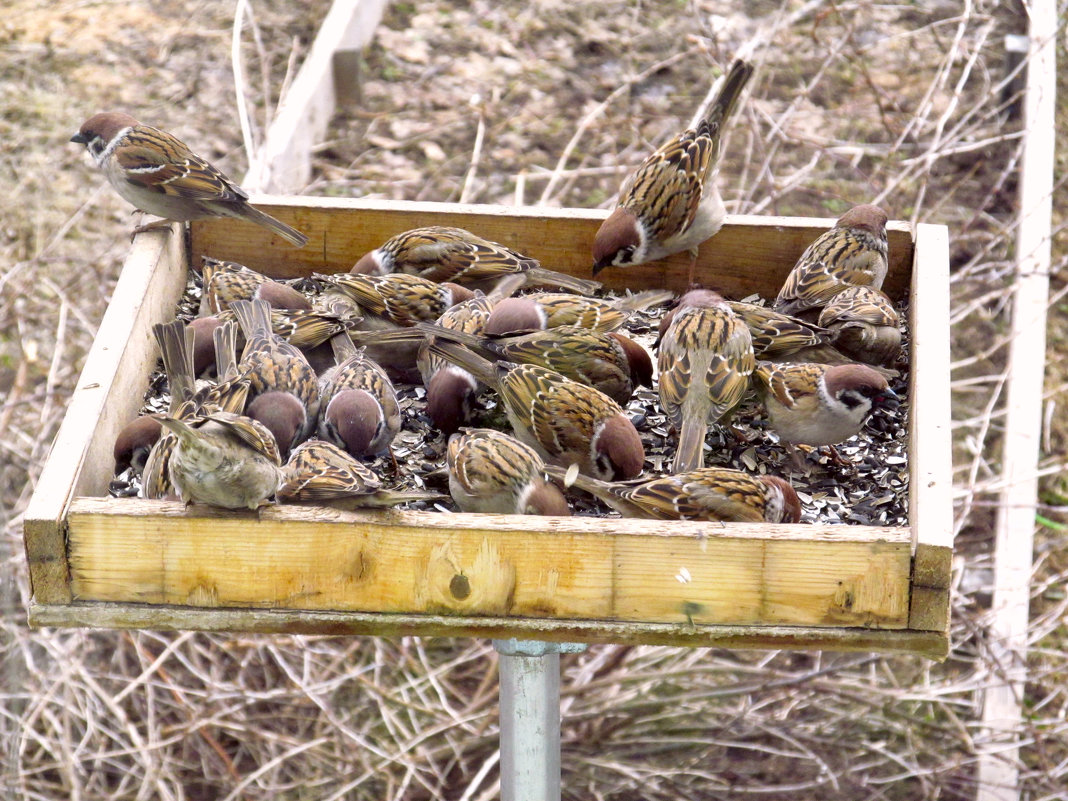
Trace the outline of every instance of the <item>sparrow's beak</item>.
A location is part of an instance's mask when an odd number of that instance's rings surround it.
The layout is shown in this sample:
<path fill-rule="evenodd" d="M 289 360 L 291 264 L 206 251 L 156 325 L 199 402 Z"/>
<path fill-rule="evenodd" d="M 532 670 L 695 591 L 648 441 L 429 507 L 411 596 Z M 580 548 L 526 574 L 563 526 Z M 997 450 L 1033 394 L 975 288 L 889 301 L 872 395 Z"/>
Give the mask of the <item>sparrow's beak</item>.
<path fill-rule="evenodd" d="M 594 263 L 592 271 L 592 275 L 595 277 L 604 269 L 612 264 L 611 260 L 606 259 L 602 259 Z"/>
<path fill-rule="evenodd" d="M 900 397 L 889 387 L 881 393 L 878 400 L 879 400 L 880 405 L 887 407 L 888 409 L 895 410 L 900 407 Z"/>
<path fill-rule="evenodd" d="M 70 142 L 76 143 L 84 145 L 88 143 L 88 137 L 84 134 L 81 131 L 71 137 Z"/>

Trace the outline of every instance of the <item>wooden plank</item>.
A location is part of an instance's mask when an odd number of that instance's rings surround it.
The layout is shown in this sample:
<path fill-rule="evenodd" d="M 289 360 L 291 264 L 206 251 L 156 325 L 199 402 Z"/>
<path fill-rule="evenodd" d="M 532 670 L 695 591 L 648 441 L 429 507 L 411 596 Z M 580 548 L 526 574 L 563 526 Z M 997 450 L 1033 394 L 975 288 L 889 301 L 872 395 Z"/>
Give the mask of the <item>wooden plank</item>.
<path fill-rule="evenodd" d="M 916 631 L 926 631 L 944 633 L 948 633 L 950 605 L 951 598 L 949 587 L 942 589 L 914 585 L 911 589 L 911 595 L 909 615 L 909 629 Z"/>
<path fill-rule="evenodd" d="M 370 42 L 386 5 L 385 0 L 335 0 L 323 21 L 307 57 L 281 103 L 279 111 L 269 128 L 263 145 L 252 161 L 241 185 L 249 191 L 294 192 L 307 185 L 311 178 L 311 156 L 313 147 L 323 140 L 337 106 L 337 79 L 334 66 L 335 53 L 358 50 Z"/>
<path fill-rule="evenodd" d="M 308 507 L 274 507 L 255 513 L 201 512 L 178 503 L 86 498 L 73 502 L 69 517 L 71 576 L 75 599 L 216 607 L 269 607 L 376 612 L 571 618 L 705 624 L 777 624 L 901 628 L 907 624 L 911 537 L 905 528 L 677 523 L 666 527 L 662 522 L 405 512 L 346 512 Z"/>
<path fill-rule="evenodd" d="M 192 223 L 192 264 L 198 268 L 203 255 L 237 261 L 278 278 L 305 276 L 313 272 L 346 272 L 360 257 L 397 233 L 423 225 L 460 226 L 537 258 L 548 268 L 586 277 L 592 274 L 591 248 L 595 232 L 609 212 L 597 210 L 316 198 L 260 198 L 254 198 L 257 205 L 307 234 L 311 240 L 305 248 L 280 250 L 269 246 L 270 233 L 253 226 L 235 226 L 217 219 Z M 735 299 L 755 293 L 773 297 L 804 248 L 835 222 L 831 219 L 732 215 L 719 233 L 700 248 L 697 279 Z M 612 290 L 666 288 L 681 292 L 686 289 L 689 255 L 680 254 L 662 261 L 623 269 L 609 268 L 597 276 Z M 913 233 L 908 223 L 892 222 L 887 226 L 890 243 L 890 269 L 884 289 L 894 298 L 904 297 L 909 285 L 913 261 Z"/>
<path fill-rule="evenodd" d="M 910 314 L 910 390 L 909 443 L 910 467 L 909 509 L 916 543 L 951 549 L 953 544 L 952 476 L 951 434 L 950 355 L 948 331 L 949 309 L 949 249 L 948 230 L 945 226 L 922 224 L 917 226 L 915 256 L 909 300 Z"/>
<path fill-rule="evenodd" d="M 995 527 L 994 589 L 988 643 L 990 663 L 997 665 L 1000 683 L 990 682 L 983 694 L 983 738 L 988 750 L 980 755 L 978 770 L 978 801 L 1008 801 L 1019 798 L 1019 744 L 1024 732 L 1020 718 L 1027 674 L 1027 641 L 1040 445 L 1052 226 L 1052 195 L 1054 187 L 1057 64 L 1056 59 L 1057 4 L 1051 0 L 1036 0 L 1029 8 L 1030 31 L 1026 93 L 1024 99 L 1024 145 L 1021 166 L 1015 292 L 1010 338 L 1002 460 L 1003 489 Z"/>
<path fill-rule="evenodd" d="M 77 494 L 104 494 L 114 469 L 112 454 L 114 439 L 121 427 L 135 415 L 148 382 L 149 364 L 157 357 L 150 329 L 152 322 L 172 318 L 175 305 L 184 288 L 187 261 L 183 238 L 174 225 L 168 230 L 144 233 L 136 236 L 109 304 L 28 507 L 24 519 L 24 536 L 33 594 L 42 603 L 63 602 L 70 599 L 69 579 L 64 538 L 64 520 L 70 500 Z"/>
<path fill-rule="evenodd" d="M 877 652 L 911 654 L 941 661 L 948 653 L 946 638 L 930 632 L 852 628 L 765 626 L 723 626 L 482 617 L 241 609 L 201 609 L 185 607 L 100 603 L 78 603 L 54 605 L 31 603 L 28 620 L 32 626 L 69 626 L 167 630 L 191 630 L 297 634 L 399 636 L 459 636 L 532 639 L 544 641 L 666 645 L 686 647 L 706 647 Z"/>

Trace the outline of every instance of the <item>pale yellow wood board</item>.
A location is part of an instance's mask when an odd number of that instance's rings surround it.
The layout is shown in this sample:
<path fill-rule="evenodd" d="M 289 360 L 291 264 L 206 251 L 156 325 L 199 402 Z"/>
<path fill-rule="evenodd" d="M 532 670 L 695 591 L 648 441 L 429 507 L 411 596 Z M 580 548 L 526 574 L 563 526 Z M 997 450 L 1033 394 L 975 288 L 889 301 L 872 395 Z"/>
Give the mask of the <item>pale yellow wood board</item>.
<path fill-rule="evenodd" d="M 592 277 L 592 239 L 608 211 L 391 201 L 259 197 L 256 204 L 307 234 L 311 241 L 302 249 L 290 248 L 261 227 L 218 220 L 199 221 L 192 224 L 193 265 L 199 269 L 202 255 L 234 260 L 276 277 L 294 277 L 315 272 L 345 272 L 363 255 L 393 235 L 418 226 L 439 225 L 463 227 L 539 259 L 545 267 L 584 277 Z M 700 247 L 696 280 L 737 299 L 756 292 L 772 298 L 804 248 L 834 223 L 834 219 L 733 215 L 718 234 Z M 682 292 L 687 286 L 689 255 L 680 254 L 658 262 L 622 269 L 609 267 L 596 277 L 612 290 L 666 288 Z M 908 286 L 913 256 L 913 234 L 907 223 L 893 222 L 887 227 L 890 244 L 890 269 L 884 289 L 894 298 L 904 297 Z"/>
<path fill-rule="evenodd" d="M 909 541 L 906 529 L 876 528 L 835 532 L 823 527 L 680 524 L 670 529 L 653 521 L 556 520 L 548 527 L 542 518 L 428 513 L 357 513 L 281 508 L 255 513 L 196 515 L 179 504 L 121 499 L 79 499 L 69 517 L 72 583 L 75 599 L 208 606 L 261 606 L 405 613 L 410 612 L 674 622 L 904 627 L 908 615 Z"/>
<path fill-rule="evenodd" d="M 59 602 L 71 598 L 65 552 L 63 523 L 69 501 L 77 494 L 104 494 L 114 466 L 112 451 L 115 437 L 123 425 L 135 416 L 147 383 L 156 348 L 149 329 L 152 322 L 173 318 L 175 304 L 184 289 L 186 256 L 181 238 L 174 227 L 136 236 L 105 314 L 24 517 L 24 535 L 33 593 L 40 602 Z"/>

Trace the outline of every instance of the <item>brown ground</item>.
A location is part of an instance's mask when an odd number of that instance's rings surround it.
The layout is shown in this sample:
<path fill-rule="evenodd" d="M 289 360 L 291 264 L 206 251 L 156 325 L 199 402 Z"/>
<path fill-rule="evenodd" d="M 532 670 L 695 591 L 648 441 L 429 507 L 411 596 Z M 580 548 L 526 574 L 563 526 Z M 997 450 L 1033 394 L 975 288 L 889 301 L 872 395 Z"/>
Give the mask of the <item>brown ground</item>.
<path fill-rule="evenodd" d="M 474 641 L 259 637 L 28 630 L 23 623 L 27 591 L 19 521 L 128 247 L 132 217 L 68 138 L 84 118 L 102 108 L 122 108 L 177 134 L 235 177 L 244 169 L 229 56 L 233 3 L 214 0 L 185 3 L 10 0 L 0 20 L 0 97 L 5 211 L 0 227 L 0 481 L 5 573 L 1 643 L 3 787 L 11 798 L 492 798 L 497 718 L 494 656 L 486 643 Z M 997 406 L 1013 249 L 1017 140 L 997 109 L 1004 34 L 1022 30 L 1026 19 L 991 2 L 922 4 L 817 3 L 755 53 L 762 67 L 728 142 L 723 187 L 732 211 L 832 217 L 859 200 L 881 202 L 898 219 L 949 224 L 955 273 L 953 327 L 959 548 L 952 656 L 944 665 L 867 655 L 601 647 L 564 659 L 564 777 L 566 798 L 912 799 L 973 797 L 975 754 L 987 743 L 976 725 L 976 690 L 997 677 L 979 628 L 989 596 L 989 541 L 999 471 Z M 736 48 L 775 23 L 776 3 L 670 2 L 427 2 L 393 3 L 365 60 L 363 104 L 340 115 L 317 155 L 313 194 L 595 206 L 608 203 L 625 168 L 686 122 Z M 1044 517 L 1033 598 L 1033 645 L 1023 756 L 1024 791 L 1034 798 L 1055 798 L 1068 780 L 1064 731 L 1065 482 L 1055 473 L 1043 482 Z M 328 3 L 253 3 L 260 44 L 245 30 L 246 95 L 260 133 L 292 59 L 298 63 Z M 1064 232 L 1056 240 L 1048 384 L 1054 414 L 1042 463 L 1053 471 L 1064 455 Z M 476 160 L 474 143 L 480 119 L 485 136 Z M 556 165 L 579 129 L 561 171 Z M 629 82 L 602 110 L 597 104 Z"/>

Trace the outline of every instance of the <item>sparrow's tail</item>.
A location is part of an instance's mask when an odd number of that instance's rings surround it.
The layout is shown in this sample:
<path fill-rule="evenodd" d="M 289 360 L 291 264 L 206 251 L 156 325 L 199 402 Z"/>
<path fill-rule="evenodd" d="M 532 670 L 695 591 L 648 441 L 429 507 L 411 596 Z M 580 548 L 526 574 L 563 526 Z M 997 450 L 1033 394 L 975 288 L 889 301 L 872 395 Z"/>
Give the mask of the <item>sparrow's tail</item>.
<path fill-rule="evenodd" d="M 272 231 L 297 247 L 302 247 L 308 243 L 308 237 L 303 233 L 260 210 L 246 203 L 242 209 L 243 213 L 238 217 L 260 225 Z"/>
<path fill-rule="evenodd" d="M 166 324 L 158 323 L 153 326 L 153 333 L 160 348 L 165 370 L 167 374 L 171 398 L 169 409 L 172 415 L 185 402 L 192 399 L 196 391 L 194 378 L 193 355 L 193 332 L 178 319 Z"/>
<path fill-rule="evenodd" d="M 672 472 L 676 474 L 691 471 L 704 466 L 703 446 L 707 429 L 707 420 L 690 416 L 683 420 L 676 453 L 672 466 Z"/>
<path fill-rule="evenodd" d="M 539 267 L 535 267 L 525 273 L 528 285 L 548 288 L 552 291 L 561 290 L 566 290 L 583 295 L 590 295 L 597 290 L 603 288 L 603 284 L 597 281 L 579 278 L 560 272 Z"/>
<path fill-rule="evenodd" d="M 738 100 L 742 92 L 752 75 L 754 68 L 751 63 L 738 59 L 733 62 L 715 99 L 710 105 L 704 116 L 703 122 L 708 125 L 715 145 L 713 160 L 718 156 L 720 137 L 723 128 L 735 109 Z"/>

